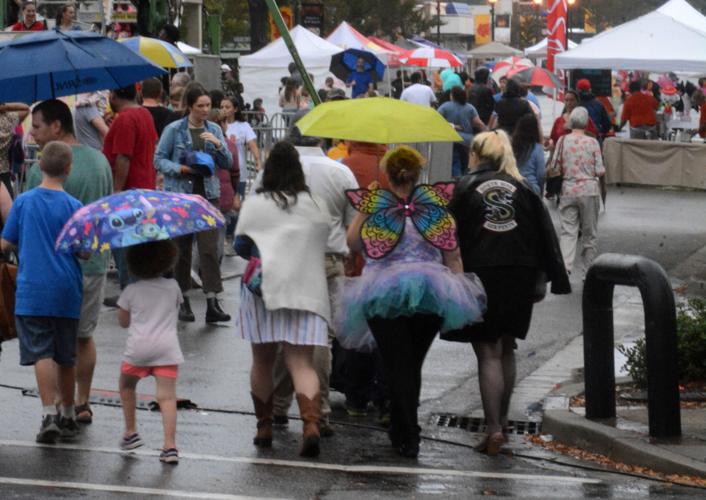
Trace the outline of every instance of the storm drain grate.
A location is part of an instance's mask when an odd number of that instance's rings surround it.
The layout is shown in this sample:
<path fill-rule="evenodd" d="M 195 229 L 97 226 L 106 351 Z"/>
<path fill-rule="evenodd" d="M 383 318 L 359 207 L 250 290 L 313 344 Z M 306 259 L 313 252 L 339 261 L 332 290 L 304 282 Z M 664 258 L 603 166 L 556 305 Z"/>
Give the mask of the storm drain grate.
<path fill-rule="evenodd" d="M 440 427 L 455 428 L 461 429 L 475 433 L 482 433 L 486 431 L 486 426 L 483 418 L 466 416 L 451 414 L 433 414 L 431 418 L 432 423 Z M 541 433 L 541 422 L 535 421 L 508 420 L 508 430 L 510 434 L 523 435 L 536 435 Z"/>

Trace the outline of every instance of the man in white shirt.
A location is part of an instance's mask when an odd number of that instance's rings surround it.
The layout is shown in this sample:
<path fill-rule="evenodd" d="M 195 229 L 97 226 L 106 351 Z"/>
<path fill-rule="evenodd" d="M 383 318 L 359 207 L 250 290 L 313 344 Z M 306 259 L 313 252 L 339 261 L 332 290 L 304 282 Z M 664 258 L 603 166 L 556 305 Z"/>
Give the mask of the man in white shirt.
<path fill-rule="evenodd" d="M 349 253 L 346 236 L 347 227 L 351 222 L 356 212 L 345 195 L 345 191 L 359 187 L 355 177 L 348 167 L 327 157 L 323 151 L 320 139 L 301 136 L 298 130 L 295 126 L 288 139 L 297 146 L 306 182 L 313 195 L 324 202 L 333 220 L 328 242 L 325 263 L 332 317 L 335 317 L 340 304 L 344 275 L 344 261 Z M 332 360 L 330 347 L 314 346 L 314 366 L 319 377 L 321 397 L 321 409 L 320 432 L 323 437 L 331 436 L 333 432 L 327 420 L 331 412 L 329 398 L 329 390 Z M 291 404 L 294 388 L 280 351 L 274 366 L 274 425 L 286 425 L 288 410 Z M 254 184 L 260 184 L 259 175 Z M 330 331 L 330 340 L 334 333 Z"/>
<path fill-rule="evenodd" d="M 416 72 L 411 75 L 412 84 L 402 92 L 400 100 L 416 104 L 423 106 L 430 107 L 437 101 L 436 96 L 430 87 L 422 84 L 422 76 L 420 72 Z"/>

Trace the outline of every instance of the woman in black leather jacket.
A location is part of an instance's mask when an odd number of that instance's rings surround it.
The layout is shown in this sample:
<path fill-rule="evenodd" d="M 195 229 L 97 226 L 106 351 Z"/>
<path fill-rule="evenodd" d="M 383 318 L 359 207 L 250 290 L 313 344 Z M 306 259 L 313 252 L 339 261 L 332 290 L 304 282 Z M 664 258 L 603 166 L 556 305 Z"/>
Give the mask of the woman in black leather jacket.
<path fill-rule="evenodd" d="M 530 324 L 534 302 L 541 299 L 547 281 L 552 281 L 552 293 L 567 293 L 571 291 L 554 228 L 542 201 L 519 173 L 508 136 L 501 130 L 477 135 L 472 143 L 470 157 L 471 173 L 459 181 L 449 208 L 457 220 L 464 271 L 476 273 L 486 288 L 488 307 L 483 322 L 442 336 L 445 340 L 471 342 L 478 359 L 479 381 L 488 433 L 486 440 L 479 448 L 490 454 L 497 454 L 506 439 L 504 434 L 509 404 L 515 381 L 514 341 L 526 338 Z"/>

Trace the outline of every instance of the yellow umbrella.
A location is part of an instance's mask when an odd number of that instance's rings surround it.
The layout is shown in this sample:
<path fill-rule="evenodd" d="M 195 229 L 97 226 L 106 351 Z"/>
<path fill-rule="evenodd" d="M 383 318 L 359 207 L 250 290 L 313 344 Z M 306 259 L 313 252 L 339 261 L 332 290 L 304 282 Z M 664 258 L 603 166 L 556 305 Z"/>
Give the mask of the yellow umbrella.
<path fill-rule="evenodd" d="M 316 107 L 296 123 L 302 135 L 329 138 L 334 138 L 381 144 L 391 144 L 425 142 L 454 142 L 463 140 L 452 126 L 434 109 L 393 99 L 381 98 L 363 98 L 325 103 Z"/>
<path fill-rule="evenodd" d="M 192 65 L 188 58 L 175 46 L 165 41 L 159 39 L 140 36 L 122 39 L 118 40 L 135 52 L 143 56 L 158 66 L 165 68 L 182 68 L 191 67 Z"/>

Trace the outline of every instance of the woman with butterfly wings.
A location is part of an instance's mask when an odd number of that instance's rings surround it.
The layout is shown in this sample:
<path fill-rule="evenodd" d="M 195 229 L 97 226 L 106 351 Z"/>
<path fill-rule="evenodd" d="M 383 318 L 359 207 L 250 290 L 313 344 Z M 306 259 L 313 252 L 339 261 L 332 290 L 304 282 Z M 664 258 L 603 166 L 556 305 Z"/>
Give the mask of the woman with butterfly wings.
<path fill-rule="evenodd" d="M 388 153 L 381 163 L 390 180 L 390 191 L 376 187 L 347 191 L 348 200 L 359 212 L 348 229 L 348 243 L 351 251 L 364 251 L 366 264 L 360 277 L 349 280 L 344 290 L 342 313 L 338 323 L 339 340 L 345 348 L 364 350 L 376 344 L 384 362 L 389 385 L 391 404 L 391 423 L 388 433 L 392 444 L 402 456 L 416 457 L 419 451 L 420 433 L 417 418 L 422 366 L 427 352 L 438 331 L 454 330 L 479 321 L 485 308 L 485 294 L 482 286 L 473 274 L 464 274 L 457 242 L 455 220 L 446 207 L 453 193 L 453 184 L 447 183 L 416 185 L 425 159 L 413 149 L 404 146 Z"/>

